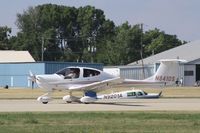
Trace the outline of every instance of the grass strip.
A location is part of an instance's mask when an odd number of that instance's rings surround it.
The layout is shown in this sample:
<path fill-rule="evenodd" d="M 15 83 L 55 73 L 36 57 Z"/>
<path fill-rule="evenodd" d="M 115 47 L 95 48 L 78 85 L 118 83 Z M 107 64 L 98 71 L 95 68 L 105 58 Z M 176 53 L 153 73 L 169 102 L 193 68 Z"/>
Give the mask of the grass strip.
<path fill-rule="evenodd" d="M 37 112 L 33 113 L 29 112 L 22 113 L 0 113 L 0 133 L 10 132 L 15 133 L 36 133 L 34 132 L 41 133 L 62 133 L 66 132 L 75 133 L 161 133 L 159 132 L 166 133 L 172 132 L 175 133 L 184 133 L 186 132 L 195 133 L 200 131 L 200 112 L 66 112 L 68 113 L 62 112 L 53 112 L 49 113 L 41 112 Z"/>

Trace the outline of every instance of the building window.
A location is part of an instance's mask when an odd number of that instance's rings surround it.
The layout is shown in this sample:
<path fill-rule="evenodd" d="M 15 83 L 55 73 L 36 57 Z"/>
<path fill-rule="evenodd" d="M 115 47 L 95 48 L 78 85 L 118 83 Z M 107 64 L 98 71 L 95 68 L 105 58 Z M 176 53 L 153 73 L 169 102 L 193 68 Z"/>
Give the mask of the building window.
<path fill-rule="evenodd" d="M 194 74 L 194 72 L 192 71 L 184 71 L 184 76 L 193 76 Z"/>

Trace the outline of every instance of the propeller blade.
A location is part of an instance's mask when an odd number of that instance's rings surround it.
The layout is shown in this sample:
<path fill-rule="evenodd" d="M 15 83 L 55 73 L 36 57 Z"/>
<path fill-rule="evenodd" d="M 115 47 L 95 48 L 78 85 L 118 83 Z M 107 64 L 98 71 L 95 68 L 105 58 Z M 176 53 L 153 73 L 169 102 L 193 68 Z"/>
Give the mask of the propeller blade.
<path fill-rule="evenodd" d="M 33 82 L 36 82 L 36 76 L 30 71 L 29 70 L 29 75 L 28 79 Z"/>
<path fill-rule="evenodd" d="M 36 82 L 36 78 L 35 74 L 33 74 L 30 70 L 29 73 L 28 80 L 32 81 L 31 82 L 31 84 L 32 90 L 34 87 L 34 83 Z"/>

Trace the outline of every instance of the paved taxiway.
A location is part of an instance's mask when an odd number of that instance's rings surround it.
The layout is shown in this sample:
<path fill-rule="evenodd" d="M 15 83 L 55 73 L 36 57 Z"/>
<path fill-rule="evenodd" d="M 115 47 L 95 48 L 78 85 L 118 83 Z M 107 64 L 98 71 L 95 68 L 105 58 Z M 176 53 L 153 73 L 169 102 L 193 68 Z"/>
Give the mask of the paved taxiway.
<path fill-rule="evenodd" d="M 129 100 L 107 101 L 100 101 L 96 103 L 92 104 L 86 104 L 74 103 L 68 104 L 61 100 L 56 99 L 48 104 L 45 105 L 40 103 L 35 100 L 0 100 L 0 112 L 24 112 L 29 111 L 33 112 L 38 111 L 44 112 L 49 111 L 97 111 L 145 111 L 149 110 L 158 111 L 200 111 L 200 98 L 181 98 L 175 99 L 169 98 L 171 99 L 167 99 L 163 98 L 165 99 L 133 99 Z"/>

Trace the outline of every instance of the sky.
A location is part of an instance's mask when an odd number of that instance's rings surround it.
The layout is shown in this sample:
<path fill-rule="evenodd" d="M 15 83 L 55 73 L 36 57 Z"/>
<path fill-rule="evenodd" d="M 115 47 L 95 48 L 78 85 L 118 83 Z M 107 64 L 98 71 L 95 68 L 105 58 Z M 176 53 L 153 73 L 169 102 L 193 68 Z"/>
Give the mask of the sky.
<path fill-rule="evenodd" d="M 89 5 L 93 6 L 104 11 L 106 18 L 112 20 L 116 25 L 120 25 L 127 21 L 132 25 L 143 23 L 144 25 L 144 30 L 148 31 L 146 30 L 157 28 L 164 32 L 168 34 L 176 35 L 181 40 L 189 41 L 200 40 L 200 0 L 0 0 L 1 4 L 0 5 L 0 26 L 7 26 L 11 28 L 14 36 L 18 30 L 16 24 L 15 26 L 16 20 L 16 14 L 18 13 L 22 14 L 24 10 L 25 11 L 31 6 L 35 6 L 49 3 L 61 5 L 72 6 L 77 7 Z"/>

